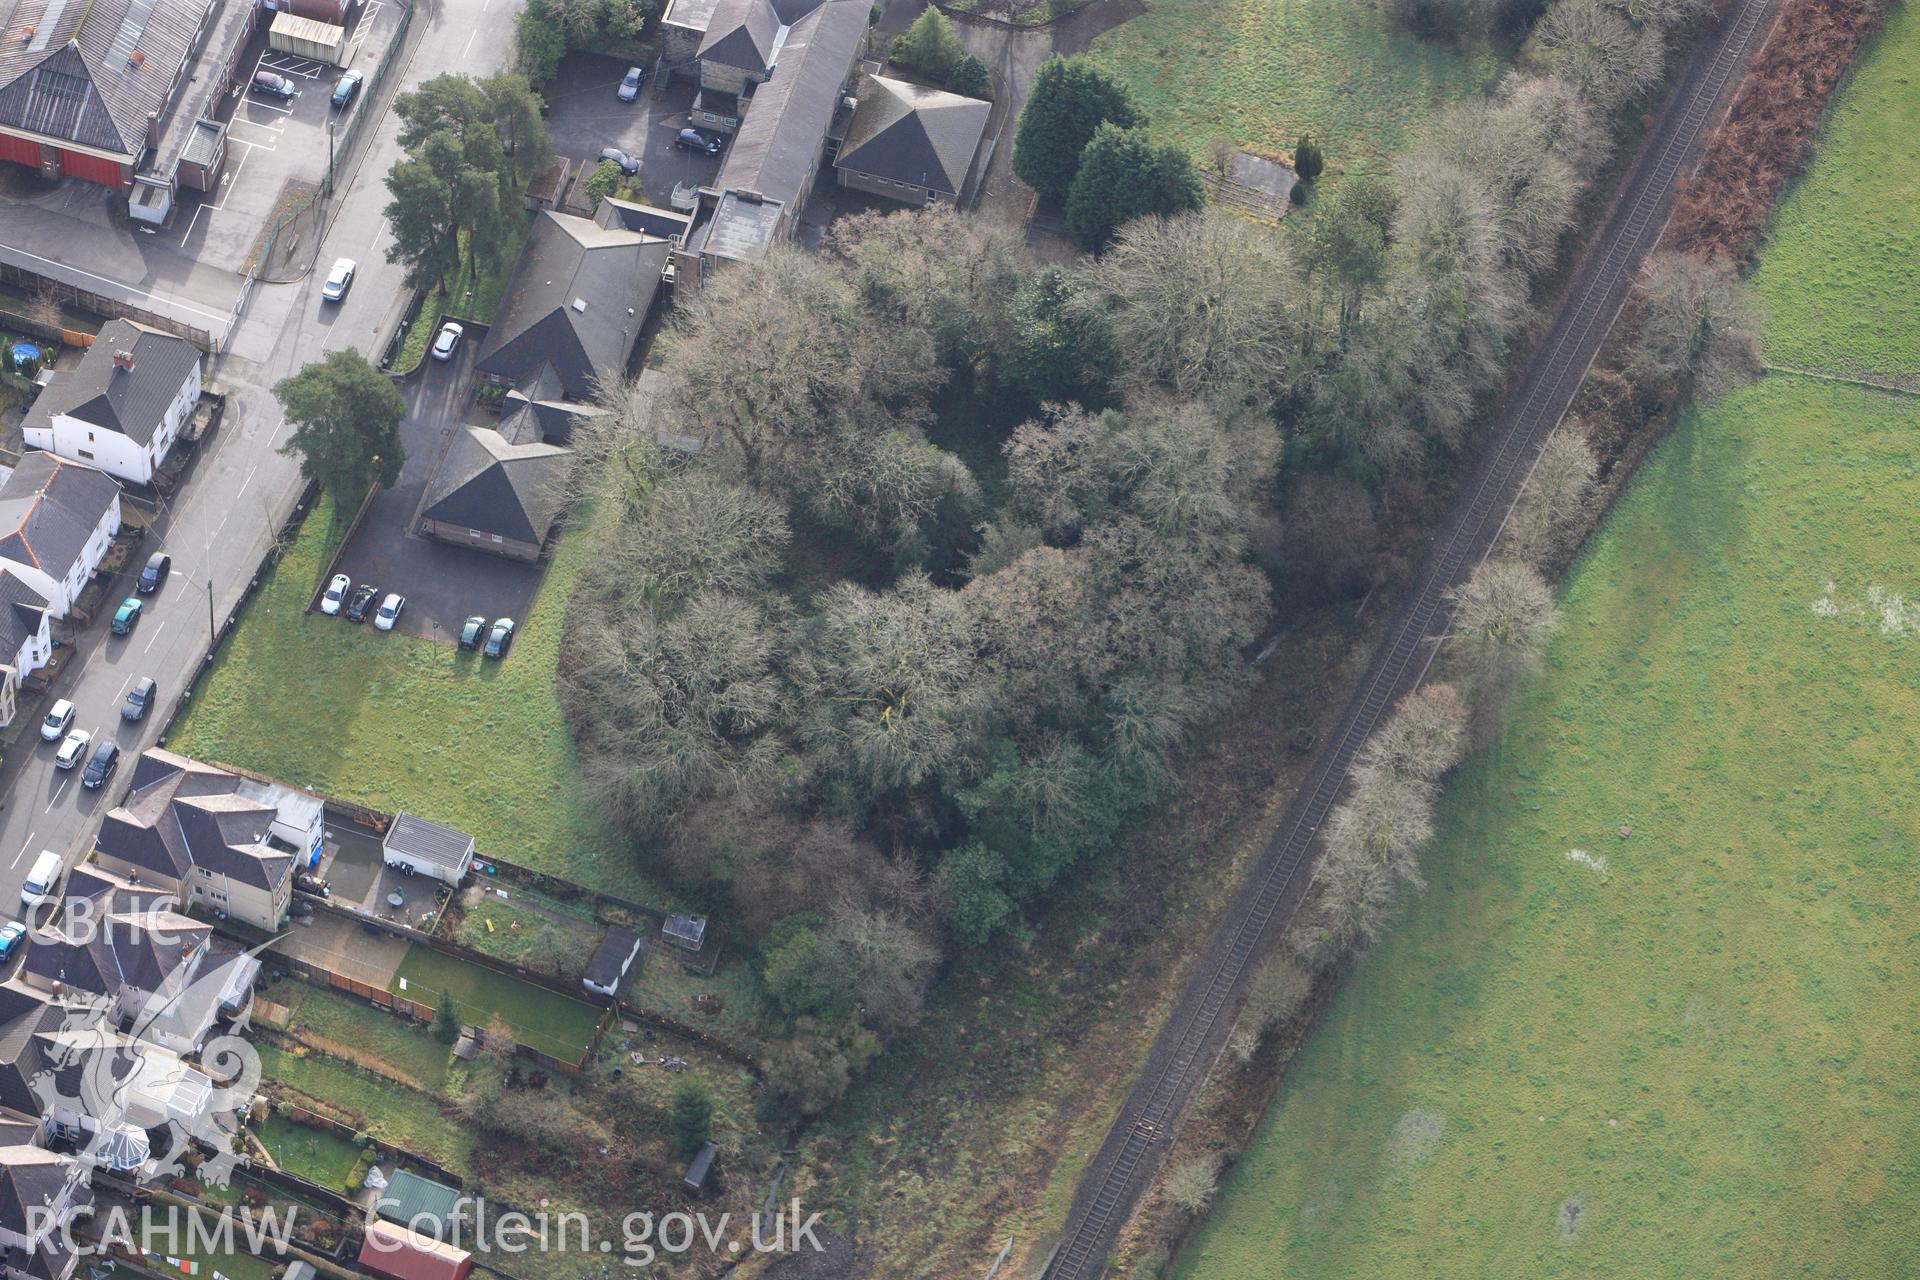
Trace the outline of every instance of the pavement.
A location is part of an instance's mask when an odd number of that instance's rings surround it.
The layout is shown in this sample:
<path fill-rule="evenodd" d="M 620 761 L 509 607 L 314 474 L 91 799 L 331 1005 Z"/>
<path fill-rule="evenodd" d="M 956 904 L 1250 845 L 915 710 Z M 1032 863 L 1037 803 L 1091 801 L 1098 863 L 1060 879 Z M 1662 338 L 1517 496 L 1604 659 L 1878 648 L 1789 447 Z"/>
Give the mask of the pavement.
<path fill-rule="evenodd" d="M 184 486 L 161 511 L 158 535 L 142 543 L 142 553 L 164 548 L 174 556 L 174 572 L 131 637 L 109 640 L 104 624 L 80 632 L 74 655 L 49 695 L 71 698 L 79 708 L 77 726 L 108 734 L 131 752 L 153 745 L 165 720 L 209 648 L 209 602 L 217 625 L 226 626 L 278 529 L 292 513 L 303 486 L 296 461 L 279 453 L 287 429 L 270 387 L 330 350 L 350 346 L 372 355 L 407 303 L 403 269 L 384 260 L 386 193 L 382 179 L 400 151 L 389 91 L 367 107 L 379 116 L 362 154 L 342 165 L 342 190 L 316 256 L 323 269 L 288 284 L 258 284 L 224 353 L 214 361 L 210 377 L 229 393 L 226 420 L 203 448 Z M 0 767 L 0 903 L 17 912 L 19 886 L 33 854 L 44 848 L 62 851 L 69 866 L 81 861 L 107 808 L 118 801 L 132 768 L 124 766 L 114 784 L 98 792 L 82 791 L 74 774 L 54 770 L 51 745 L 42 747 L 29 724 Z M 445 71 L 489 75 L 510 58 L 513 0 L 419 0 L 412 34 L 395 67 L 394 90 L 404 90 Z M 139 246 L 149 254 L 127 268 L 139 291 L 178 290 L 205 266 L 150 241 Z M 141 674 L 158 680 L 162 705 L 138 725 L 120 722 L 117 709 L 127 687 Z M 325 265 L 341 255 L 359 261 L 354 289 L 342 304 L 323 306 L 318 296 Z M 118 268 L 93 263 L 113 289 L 131 288 L 103 275 Z M 21 716 L 37 721 L 41 711 L 28 702 Z"/>

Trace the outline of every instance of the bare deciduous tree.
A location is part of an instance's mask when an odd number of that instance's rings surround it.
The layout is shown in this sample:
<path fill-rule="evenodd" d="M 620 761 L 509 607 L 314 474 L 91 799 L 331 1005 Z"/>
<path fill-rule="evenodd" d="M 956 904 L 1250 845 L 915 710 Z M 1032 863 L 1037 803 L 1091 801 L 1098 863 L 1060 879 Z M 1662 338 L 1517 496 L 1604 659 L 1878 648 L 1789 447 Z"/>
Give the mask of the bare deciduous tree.
<path fill-rule="evenodd" d="M 1666 252 L 1650 256 L 1636 291 L 1638 315 L 1628 352 L 1629 368 L 1639 377 L 1661 384 L 1689 386 L 1698 396 L 1715 397 L 1757 376 L 1761 364 L 1750 288 L 1726 259 L 1705 262 L 1689 254 Z"/>
<path fill-rule="evenodd" d="M 1537 672 L 1560 618 L 1551 587 L 1529 566 L 1511 559 L 1488 559 L 1477 568 L 1467 582 L 1449 594 L 1456 610 L 1448 642 L 1463 664 L 1472 691 L 1477 733 L 1484 739 L 1499 724 L 1513 685 L 1523 676 Z"/>
<path fill-rule="evenodd" d="M 1097 287 L 1109 294 L 1124 378 L 1136 389 L 1160 388 L 1182 398 L 1230 401 L 1246 396 L 1270 404 L 1298 375 L 1302 281 L 1288 244 L 1270 230 L 1212 208 L 1168 219 L 1141 219 L 1125 226 L 1093 271 Z"/>
<path fill-rule="evenodd" d="M 1585 534 L 1593 511 L 1593 489 L 1599 463 L 1578 420 L 1568 420 L 1549 437 L 1511 515 L 1505 535 L 1507 553 L 1536 567 L 1550 566 L 1571 552 Z"/>
<path fill-rule="evenodd" d="M 1201 1155 L 1173 1164 L 1163 1179 L 1162 1194 L 1169 1206 L 1182 1215 L 1196 1218 L 1205 1213 L 1216 1193 L 1219 1162 L 1217 1155 Z"/>
<path fill-rule="evenodd" d="M 1606 0 L 1559 0 L 1545 11 L 1535 28 L 1534 37 L 1553 65 L 1554 73 L 1575 87 L 1601 117 L 1607 116 L 1648 91 L 1658 81 L 1664 65 L 1666 49 L 1662 31 L 1656 24 L 1639 25 L 1626 14 L 1625 7 Z"/>
<path fill-rule="evenodd" d="M 1011 347 L 1014 322 L 1013 303 L 1027 264 L 1019 238 L 1008 226 L 989 217 L 964 215 L 937 204 L 914 212 L 869 212 L 836 222 L 829 234 L 829 247 L 848 259 L 853 282 L 867 308 L 886 321 L 923 332 L 937 358 L 959 368 Z"/>

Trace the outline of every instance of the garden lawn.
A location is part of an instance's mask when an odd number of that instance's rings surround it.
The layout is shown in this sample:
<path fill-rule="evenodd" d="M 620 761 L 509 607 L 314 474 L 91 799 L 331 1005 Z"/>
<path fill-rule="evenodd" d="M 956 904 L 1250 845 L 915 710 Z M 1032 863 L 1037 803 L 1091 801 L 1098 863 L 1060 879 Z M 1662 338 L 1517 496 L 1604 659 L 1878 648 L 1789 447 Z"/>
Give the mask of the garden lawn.
<path fill-rule="evenodd" d="M 1780 205 L 1754 283 L 1767 318 L 1765 348 L 1769 360 L 1836 373 L 1891 377 L 1920 388 L 1920 218 L 1914 215 L 1920 204 L 1920 95 L 1920 7 L 1894 6 L 1883 32 L 1861 60 L 1824 122 L 1817 162 Z"/>
<path fill-rule="evenodd" d="M 1913 500 L 1920 477 L 1920 399 L 1779 373 L 1677 422 L 1565 583 L 1565 621 L 1542 681 L 1516 701 L 1506 735 L 1451 782 L 1425 862 L 1431 890 L 1356 971 L 1307 1045 L 1176 1274 L 1185 1277 L 1378 1277 L 1595 1274 L 1645 1277 L 1920 1275 L 1920 1106 L 1915 1106 L 1920 872 L 1920 605 L 1920 547 Z M 1920 209 L 1913 201 L 1910 70 L 1920 52 L 1920 21 L 1901 11 L 1843 94 L 1812 172 L 1779 214 L 1757 279 L 1772 309 L 1771 352 L 1888 371 L 1913 370 L 1920 309 L 1894 286 L 1910 277 Z"/>
<path fill-rule="evenodd" d="M 1298 136 L 1309 131 L 1324 144 L 1330 172 L 1381 171 L 1437 107 L 1475 95 L 1497 74 L 1501 63 L 1494 50 L 1423 41 L 1387 29 L 1376 5 L 1352 0 L 1145 0 L 1145 12 L 1094 39 L 1090 57 L 1127 84 L 1157 135 L 1181 145 L 1201 161 L 1212 137 L 1226 134 L 1245 149 L 1276 158 L 1290 155 Z"/>
<path fill-rule="evenodd" d="M 432 1037 L 427 1028 L 308 983 L 288 979 L 263 992 L 267 1000 L 294 1008 L 290 1030 L 310 1041 L 317 1039 L 345 1047 L 351 1052 L 373 1056 L 420 1088 L 439 1095 L 446 1092 L 451 1048 Z"/>
<path fill-rule="evenodd" d="M 481 851 L 634 899 L 670 904 L 665 895 L 641 876 L 632 856 L 585 792 L 578 777 L 576 753 L 553 690 L 566 597 L 591 551 L 593 531 L 584 517 L 562 535 L 553 563 L 506 661 L 488 662 L 446 644 L 304 612 L 329 560 L 332 507 L 324 497 L 279 565 L 264 582 L 172 732 L 169 746 L 203 759 L 229 762 L 382 811 L 407 810 L 475 834 Z"/>
<path fill-rule="evenodd" d="M 517 1041 L 567 1061 L 578 1061 L 593 1035 L 603 1011 L 597 1007 L 418 945 L 411 948 L 398 969 L 392 989 L 399 992 L 404 981 L 408 997 L 436 1004 L 442 990 L 451 993 L 462 1022 L 485 1027 L 495 1016 L 503 1020 Z"/>
<path fill-rule="evenodd" d="M 350 1183 L 359 1164 L 361 1151 L 355 1144 L 330 1132 L 298 1125 L 280 1115 L 270 1117 L 257 1136 L 282 1169 L 336 1192 L 349 1193 L 354 1189 Z"/>
<path fill-rule="evenodd" d="M 381 1140 L 422 1156 L 464 1177 L 471 1166 L 471 1137 L 462 1123 L 444 1113 L 431 1097 L 322 1054 L 294 1052 L 276 1043 L 257 1042 L 264 1080 L 284 1086 L 300 1094 L 366 1116 L 366 1131 Z"/>

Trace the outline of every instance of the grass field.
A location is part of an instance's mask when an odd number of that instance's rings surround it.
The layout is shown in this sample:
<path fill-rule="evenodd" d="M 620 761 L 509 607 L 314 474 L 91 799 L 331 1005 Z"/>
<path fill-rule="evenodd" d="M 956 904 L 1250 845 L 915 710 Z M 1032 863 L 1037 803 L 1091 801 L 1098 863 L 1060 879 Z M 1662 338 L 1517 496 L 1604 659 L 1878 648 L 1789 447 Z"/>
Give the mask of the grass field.
<path fill-rule="evenodd" d="M 1828 116 L 1816 164 L 1779 207 L 1755 282 L 1768 318 L 1765 352 L 1771 361 L 1841 373 L 1862 373 L 1920 383 L 1920 243 L 1920 128 L 1920 82 L 1913 70 L 1920 53 L 1920 8 L 1904 4 L 1893 9 L 1875 52 L 1862 62 Z"/>
<path fill-rule="evenodd" d="M 577 527 L 563 534 L 555 559 L 506 662 L 492 663 L 443 643 L 341 623 L 304 610 L 330 556 L 331 504 L 324 499 L 306 521 L 295 544 L 262 586 L 171 736 L 169 746 L 197 757 L 230 762 L 381 810 L 408 809 L 475 834 L 482 852 L 644 901 L 665 901 L 579 787 L 574 748 L 552 689 L 566 597 L 590 550 L 591 530 Z"/>
<path fill-rule="evenodd" d="M 291 1030 L 307 1039 L 345 1047 L 349 1052 L 369 1054 L 422 1090 L 438 1094 L 446 1091 L 451 1049 L 434 1038 L 427 1029 L 312 984 L 289 979 L 263 991 L 265 999 L 294 1009 Z"/>
<path fill-rule="evenodd" d="M 1224 133 L 1248 150 L 1276 157 L 1291 151 L 1300 133 L 1311 132 L 1324 144 L 1330 172 L 1379 171 L 1439 105 L 1474 95 L 1497 73 L 1500 59 L 1489 49 L 1467 50 L 1389 32 L 1375 5 L 1347 0 L 1145 0 L 1145 12 L 1094 39 L 1089 54 L 1128 85 L 1157 133 L 1201 157 L 1210 138 Z"/>
<path fill-rule="evenodd" d="M 559 1058 L 577 1060 L 592 1037 L 602 1012 L 599 1007 L 575 1000 L 415 944 L 408 952 L 397 972 L 393 988 L 397 992 L 404 981 L 409 997 L 435 1003 L 443 990 L 451 994 L 463 1022 L 484 1027 L 495 1015 L 504 1020 L 517 1040 Z"/>
<path fill-rule="evenodd" d="M 260 1131 L 258 1137 L 281 1168 L 334 1191 L 349 1192 L 354 1189 L 349 1183 L 359 1164 L 362 1150 L 354 1144 L 329 1132 L 295 1124 L 281 1116 L 271 1116 Z"/>
<path fill-rule="evenodd" d="M 1566 621 L 1543 681 L 1516 704 L 1507 734 L 1451 784 L 1426 864 L 1431 890 L 1358 970 L 1305 1050 L 1177 1274 L 1187 1277 L 1606 1275 L 1646 1277 L 1920 1275 L 1920 1109 L 1914 1105 L 1920 821 L 1911 796 L 1920 768 L 1920 614 L 1914 495 L 1920 475 L 1920 399 L 1779 374 L 1677 423 L 1565 584 Z M 1846 262 L 1854 297 L 1830 289 L 1822 316 L 1774 309 L 1770 346 L 1893 368 L 1920 346 L 1920 310 L 1889 305 L 1911 282 L 1911 260 L 1896 248 L 1920 228 L 1920 208 L 1845 185 L 1848 174 L 1884 193 L 1913 190 L 1920 149 L 1892 145 L 1902 82 L 1920 55 L 1920 26 L 1909 9 L 1868 57 L 1810 177 L 1782 214 L 1759 278 L 1772 300 L 1827 262 Z M 1877 258 L 1857 244 L 1866 211 L 1901 235 Z M 1835 316 L 1883 305 L 1881 343 Z"/>

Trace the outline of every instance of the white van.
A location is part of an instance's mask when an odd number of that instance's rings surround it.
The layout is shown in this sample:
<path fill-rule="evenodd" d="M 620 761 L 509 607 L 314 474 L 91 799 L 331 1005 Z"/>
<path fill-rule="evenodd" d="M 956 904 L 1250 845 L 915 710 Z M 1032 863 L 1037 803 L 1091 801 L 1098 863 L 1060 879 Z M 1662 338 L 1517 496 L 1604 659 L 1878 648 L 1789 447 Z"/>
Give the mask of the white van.
<path fill-rule="evenodd" d="M 50 850 L 43 850 L 32 865 L 22 887 L 21 893 L 23 904 L 30 911 L 53 899 L 64 869 L 63 861 L 60 855 Z"/>

